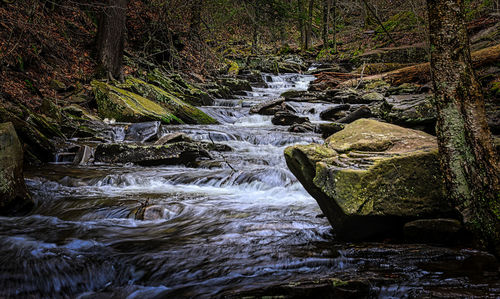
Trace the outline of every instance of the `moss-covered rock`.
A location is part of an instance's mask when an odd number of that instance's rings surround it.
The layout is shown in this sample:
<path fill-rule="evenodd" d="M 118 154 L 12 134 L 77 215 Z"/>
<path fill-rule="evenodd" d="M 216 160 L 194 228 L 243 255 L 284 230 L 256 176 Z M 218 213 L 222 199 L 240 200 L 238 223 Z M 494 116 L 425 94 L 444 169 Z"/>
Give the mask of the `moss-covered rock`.
<path fill-rule="evenodd" d="M 116 119 L 117 121 L 134 122 L 154 121 L 157 120 L 167 124 L 177 124 L 183 122 L 170 111 L 158 104 L 150 100 L 132 92 L 116 87 L 108 83 L 94 80 L 91 84 L 98 106 L 98 112 L 100 117 L 105 118 Z"/>
<path fill-rule="evenodd" d="M 32 208 L 34 204 L 27 190 L 23 176 L 23 153 L 22 146 L 15 131 L 13 123 L 0 123 L 0 215 L 5 215 L 25 212 Z"/>
<path fill-rule="evenodd" d="M 292 146 L 285 149 L 286 164 L 307 190 L 316 200 L 339 236 L 350 239 L 362 239 L 402 234 L 403 224 L 413 219 L 447 217 L 458 217 L 445 198 L 438 158 L 436 138 L 426 133 L 366 119 L 360 119 L 348 125 L 342 130 L 329 137 L 322 146 L 317 144 Z"/>
<path fill-rule="evenodd" d="M 48 136 L 41 132 L 34 121 L 32 117 L 34 114 L 24 107 L 15 106 L 8 103 L 0 103 L 0 122 L 11 122 L 14 126 L 25 151 L 25 160 L 31 163 L 46 162 L 53 161 L 54 155 L 56 151 L 54 143 L 49 138 L 55 136 Z M 40 116 L 35 119 L 41 119 L 41 116 Z M 42 121 L 40 123 L 44 124 L 46 122 Z M 47 126 L 51 126 L 48 123 Z"/>
<path fill-rule="evenodd" d="M 166 74 L 161 72 L 158 68 L 147 74 L 147 81 L 159 87 L 168 93 L 180 99 L 185 102 L 195 106 L 212 105 L 214 101 L 212 96 L 207 93 L 187 82 L 178 74 Z"/>
<path fill-rule="evenodd" d="M 246 80 L 229 77 L 223 77 L 225 78 L 221 78 L 218 80 L 220 85 L 227 86 L 233 93 L 238 94 L 242 94 L 242 92 L 247 91 L 251 91 L 252 89 L 250 83 Z"/>
<path fill-rule="evenodd" d="M 185 102 L 173 94 L 166 91 L 154 85 L 145 82 L 137 78 L 129 77 L 126 82 L 134 92 L 139 94 L 148 99 L 159 103 L 169 111 L 177 118 L 188 124 L 217 124 L 216 120 L 209 116 L 199 109 Z"/>

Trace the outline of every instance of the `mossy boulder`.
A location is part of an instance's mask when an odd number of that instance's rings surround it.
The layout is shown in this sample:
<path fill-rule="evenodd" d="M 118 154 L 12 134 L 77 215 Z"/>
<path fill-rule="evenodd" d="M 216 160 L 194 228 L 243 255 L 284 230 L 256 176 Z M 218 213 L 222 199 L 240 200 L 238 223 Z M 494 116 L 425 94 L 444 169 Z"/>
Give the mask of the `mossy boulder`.
<path fill-rule="evenodd" d="M 22 147 L 12 123 L 0 123 L 0 215 L 6 215 L 29 211 L 34 204 L 25 184 L 23 174 L 23 152 Z"/>
<path fill-rule="evenodd" d="M 147 74 L 147 81 L 159 87 L 170 94 L 176 97 L 185 102 L 195 106 L 210 105 L 214 103 L 213 97 L 206 92 L 187 82 L 180 75 L 176 74 L 166 74 L 159 70 L 158 68 Z"/>
<path fill-rule="evenodd" d="M 176 117 L 173 112 L 166 109 L 159 104 L 132 92 L 117 87 L 105 82 L 94 80 L 91 84 L 98 106 L 98 112 L 100 117 L 114 119 L 118 121 L 131 122 L 160 121 L 166 124 L 177 124 L 184 122 Z"/>
<path fill-rule="evenodd" d="M 126 85 L 130 86 L 131 90 L 148 99 L 159 103 L 169 111 L 174 114 L 174 116 L 182 121 L 182 122 L 190 124 L 217 124 L 216 120 L 209 116 L 199 109 L 185 102 L 173 94 L 156 86 L 139 79 L 131 77 L 126 79 Z"/>
<path fill-rule="evenodd" d="M 417 219 L 446 217 L 457 218 L 458 214 L 451 208 L 445 197 L 439 165 L 436 138 L 426 133 L 368 119 L 360 119 L 348 125 L 342 130 L 327 138 L 324 145 L 315 144 L 291 146 L 285 150 L 286 161 L 289 168 L 307 190 L 316 200 L 339 237 L 349 239 L 368 239 L 398 235 L 402 234 L 404 223 Z"/>

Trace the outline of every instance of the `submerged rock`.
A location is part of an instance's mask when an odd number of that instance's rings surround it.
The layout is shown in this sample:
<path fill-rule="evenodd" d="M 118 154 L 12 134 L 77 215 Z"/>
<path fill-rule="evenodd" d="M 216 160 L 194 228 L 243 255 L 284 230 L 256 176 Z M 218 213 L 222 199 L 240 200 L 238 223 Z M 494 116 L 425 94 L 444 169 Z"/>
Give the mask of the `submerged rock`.
<path fill-rule="evenodd" d="M 445 199 L 438 158 L 436 138 L 426 133 L 366 119 L 360 119 L 347 126 L 341 131 L 329 137 L 322 146 L 317 144 L 290 146 L 285 151 L 285 156 L 288 167 L 307 190 L 316 200 L 339 237 L 350 239 L 365 239 L 402 234 L 404 223 L 412 220 L 426 218 L 454 218 L 458 216 Z"/>
<path fill-rule="evenodd" d="M 129 122 L 160 121 L 167 124 L 172 123 L 176 124 L 183 123 L 173 112 L 150 100 L 132 92 L 119 88 L 107 83 L 94 80 L 91 84 L 97 101 L 99 117 L 113 119 L 118 121 Z"/>
<path fill-rule="evenodd" d="M 188 165 L 192 164 L 201 158 L 211 158 L 206 149 L 200 144 L 191 142 L 177 142 L 165 145 L 145 145 L 141 146 L 125 144 L 102 144 L 98 145 L 95 154 L 95 161 L 107 163 L 132 163 L 145 166 L 162 165 L 170 165 L 181 164 Z"/>
<path fill-rule="evenodd" d="M 361 280 L 343 280 L 336 278 L 320 278 L 322 279 L 297 281 L 286 283 L 281 282 L 274 285 L 263 287 L 254 287 L 242 292 L 225 293 L 222 297 L 227 298 L 281 298 L 288 299 L 311 298 L 366 298 L 370 297 L 370 282 Z"/>
<path fill-rule="evenodd" d="M 34 204 L 25 184 L 23 174 L 23 152 L 22 147 L 15 130 L 13 124 L 9 122 L 0 124 L 0 215 L 14 214 L 27 211 L 32 208 Z"/>

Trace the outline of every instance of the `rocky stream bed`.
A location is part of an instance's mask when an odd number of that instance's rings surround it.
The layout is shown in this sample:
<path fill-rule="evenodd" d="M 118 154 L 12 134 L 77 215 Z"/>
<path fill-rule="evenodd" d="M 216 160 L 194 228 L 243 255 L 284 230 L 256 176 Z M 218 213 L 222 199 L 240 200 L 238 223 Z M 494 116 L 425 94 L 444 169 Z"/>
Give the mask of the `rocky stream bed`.
<path fill-rule="evenodd" d="M 439 246 L 414 243 L 395 238 L 377 242 L 347 242 L 337 237 L 314 199 L 290 171 L 285 162 L 284 151 L 289 146 L 324 143 L 321 134 L 328 136 L 355 120 L 341 117 L 370 117 L 375 110 L 380 119 L 432 131 L 432 112 L 426 110 L 425 96 L 417 93 L 414 86 L 403 86 L 417 95 L 384 99 L 379 90 L 388 87 L 373 85 L 361 93 L 357 90 L 331 91 L 328 96 L 338 100 L 326 113 L 322 97 L 306 91 L 314 76 L 290 73 L 280 75 L 262 74 L 263 81 L 234 99 L 219 98 L 199 108 L 207 115 L 199 124 L 192 124 L 200 112 L 196 108 L 181 117 L 172 116 L 170 126 L 151 121 L 140 128 L 121 122 L 110 124 L 108 134 L 115 144 L 100 144 L 94 154 L 94 164 L 73 165 L 73 161 L 87 161 L 91 155 L 83 149 L 60 153 L 53 164 L 25 170 L 26 183 L 38 207 L 26 216 L 0 217 L 0 297 L 93 298 L 261 297 L 266 296 L 282 296 L 286 298 L 350 298 L 369 297 L 392 298 L 438 297 L 443 298 L 500 297 L 500 277 L 499 266 L 493 255 L 460 246 Z M 367 114 L 362 110 L 375 101 L 383 102 Z M 142 152 L 134 141 L 146 142 L 150 147 L 147 152 Z M 104 95 L 114 89 L 96 81 Z M 150 88 L 144 82 L 132 81 L 134 88 Z M 333 127 L 328 119 L 342 119 Z M 360 153 L 350 153 L 345 162 Z M 153 146 L 160 154 L 151 154 Z M 371 151 L 380 153 L 388 147 Z M 159 92 L 152 87 L 150 93 Z"/>

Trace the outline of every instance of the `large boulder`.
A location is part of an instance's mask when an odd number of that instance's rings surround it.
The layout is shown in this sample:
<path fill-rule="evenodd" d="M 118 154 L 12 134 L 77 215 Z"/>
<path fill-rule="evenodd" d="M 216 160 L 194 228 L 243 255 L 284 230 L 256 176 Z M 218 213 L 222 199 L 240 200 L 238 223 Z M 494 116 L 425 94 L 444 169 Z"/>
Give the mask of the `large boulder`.
<path fill-rule="evenodd" d="M 210 158 L 209 154 L 202 144 L 191 142 L 178 142 L 162 145 L 144 145 L 140 146 L 136 145 L 112 143 L 114 144 L 101 144 L 97 146 L 95 154 L 95 161 L 107 163 L 132 163 L 145 166 L 160 165 L 173 165 L 180 164 L 189 165 L 201 158 Z"/>
<path fill-rule="evenodd" d="M 114 119 L 118 121 L 131 122 L 160 121 L 167 124 L 174 123 L 174 124 L 183 123 L 173 112 L 150 100 L 132 92 L 117 87 L 105 82 L 94 80 L 91 83 L 98 106 L 98 112 L 100 117 L 105 118 Z"/>
<path fill-rule="evenodd" d="M 22 147 L 15 130 L 13 124 L 9 122 L 0 124 L 0 215 L 12 214 L 27 211 L 32 208 L 34 204 L 28 192 L 24 181 L 23 172 L 23 152 Z"/>
<path fill-rule="evenodd" d="M 310 194 L 315 198 L 339 237 L 350 239 L 367 239 L 402 234 L 404 223 L 417 219 L 448 218 L 455 218 L 459 216 L 449 205 L 445 198 L 439 165 L 436 138 L 426 133 L 368 119 L 360 119 L 348 125 L 342 130 L 329 137 L 324 144 L 298 145 L 289 147 L 285 150 L 286 164 Z"/>
<path fill-rule="evenodd" d="M 130 77 L 126 79 L 126 85 L 128 85 L 131 90 L 149 100 L 159 103 L 177 118 L 188 124 L 217 124 L 216 120 L 209 116 L 199 109 L 185 102 L 174 94 L 156 86 L 136 78 Z"/>

